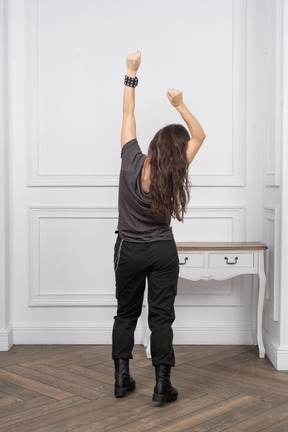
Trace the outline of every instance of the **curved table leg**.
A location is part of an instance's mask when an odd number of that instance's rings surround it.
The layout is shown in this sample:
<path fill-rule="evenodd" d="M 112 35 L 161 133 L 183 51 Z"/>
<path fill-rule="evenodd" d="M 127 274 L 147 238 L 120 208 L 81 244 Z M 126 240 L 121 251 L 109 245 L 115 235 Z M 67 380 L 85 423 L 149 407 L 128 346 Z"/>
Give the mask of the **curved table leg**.
<path fill-rule="evenodd" d="M 265 292 L 266 282 L 266 277 L 264 269 L 264 251 L 260 249 L 259 254 L 259 289 L 258 296 L 257 319 L 257 338 L 259 350 L 259 357 L 264 359 L 265 355 L 265 350 L 263 342 L 262 331 L 262 324 L 263 312 Z"/>
<path fill-rule="evenodd" d="M 251 315 L 252 331 L 253 345 L 256 346 L 258 345 L 257 340 L 257 306 L 258 296 L 259 282 L 258 275 L 253 273 L 252 278 L 252 300 Z"/>

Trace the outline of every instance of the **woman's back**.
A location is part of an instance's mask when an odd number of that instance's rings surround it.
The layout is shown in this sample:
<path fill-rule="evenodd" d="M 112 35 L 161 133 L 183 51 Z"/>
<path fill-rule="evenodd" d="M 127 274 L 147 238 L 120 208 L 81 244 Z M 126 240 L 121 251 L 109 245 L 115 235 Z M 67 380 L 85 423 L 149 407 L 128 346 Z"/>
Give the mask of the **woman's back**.
<path fill-rule="evenodd" d="M 152 209 L 150 193 L 142 187 L 142 172 L 146 157 L 142 152 L 136 139 L 126 143 L 122 149 L 121 155 L 122 161 L 120 174 L 118 207 L 119 213 L 118 226 L 118 230 L 122 238 L 127 241 L 134 242 L 146 242 L 166 240 L 171 240 L 173 237 L 170 225 L 171 217 L 163 215 Z"/>

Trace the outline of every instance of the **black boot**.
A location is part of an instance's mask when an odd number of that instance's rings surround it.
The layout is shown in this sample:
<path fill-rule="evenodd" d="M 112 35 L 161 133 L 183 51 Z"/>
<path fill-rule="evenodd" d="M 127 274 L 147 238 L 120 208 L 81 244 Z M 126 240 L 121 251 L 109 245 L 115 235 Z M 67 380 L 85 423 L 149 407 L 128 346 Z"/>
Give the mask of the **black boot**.
<path fill-rule="evenodd" d="M 154 387 L 153 401 L 164 403 L 165 402 L 172 402 L 176 400 L 178 396 L 178 392 L 176 388 L 172 387 L 170 380 L 170 373 L 171 367 L 167 365 L 155 365 L 156 382 L 155 389 Z"/>
<path fill-rule="evenodd" d="M 130 376 L 129 369 L 129 360 L 127 359 L 116 359 L 114 360 L 115 366 L 115 389 L 114 391 L 115 397 L 123 397 L 125 396 L 127 391 L 131 391 L 135 389 L 135 383 L 134 379 Z"/>

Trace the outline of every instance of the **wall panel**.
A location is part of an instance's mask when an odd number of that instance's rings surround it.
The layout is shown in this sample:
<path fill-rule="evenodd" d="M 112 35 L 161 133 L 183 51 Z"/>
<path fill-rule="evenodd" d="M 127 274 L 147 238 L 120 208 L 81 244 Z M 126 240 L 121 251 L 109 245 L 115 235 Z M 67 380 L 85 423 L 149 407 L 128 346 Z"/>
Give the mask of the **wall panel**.
<path fill-rule="evenodd" d="M 266 306 L 271 314 L 271 318 L 275 321 L 279 321 L 280 299 L 280 253 L 279 212 L 279 208 L 265 208 L 264 235 L 265 243 L 269 246 L 265 256 L 266 260 L 265 266 L 267 274 L 266 293 Z"/>
<path fill-rule="evenodd" d="M 267 124 L 266 164 L 266 169 L 265 182 L 266 186 L 280 186 L 281 170 L 280 171 L 281 163 L 282 131 L 282 81 L 283 77 L 282 56 L 283 32 L 283 0 L 268 0 L 266 3 L 267 7 L 266 16 L 266 39 L 268 83 L 267 88 L 267 104 L 266 106 L 268 111 Z"/>
<path fill-rule="evenodd" d="M 115 305 L 113 262 L 112 259 L 114 242 L 116 237 L 114 232 L 117 227 L 118 212 L 116 207 L 107 208 L 103 207 L 34 207 L 30 206 L 28 210 L 29 226 L 29 237 L 28 241 L 30 253 L 28 257 L 30 301 L 30 306 L 104 306 Z M 200 229 L 210 235 L 210 241 L 217 241 L 219 235 L 227 241 L 243 239 L 244 223 L 244 208 L 189 208 L 185 223 L 185 231 L 181 233 L 183 225 L 178 224 L 174 228 L 175 241 L 192 240 Z M 181 281 L 176 305 L 242 305 L 241 289 L 238 278 L 232 281 L 213 282 L 209 284 L 201 282 L 194 283 L 192 288 L 186 281 Z"/>
<path fill-rule="evenodd" d="M 191 170 L 192 181 L 195 186 L 243 186 L 245 167 L 245 123 L 246 91 L 245 83 L 246 15 L 245 0 L 218 0 L 217 3 L 180 0 L 177 4 L 178 12 L 185 11 L 177 24 L 174 19 L 174 7 L 171 2 L 149 0 L 138 4 L 139 8 L 129 7 L 129 26 L 127 14 L 118 2 L 70 1 L 26 0 L 26 11 L 27 135 L 29 156 L 27 170 L 28 186 L 118 186 L 119 159 L 105 150 L 119 141 L 122 83 L 125 53 L 123 49 L 132 31 L 134 42 L 143 52 L 143 65 L 140 70 L 140 84 L 137 90 L 137 118 L 140 118 L 138 136 L 144 152 L 157 129 L 170 122 L 183 122 L 178 114 L 174 113 L 164 98 L 167 87 L 182 87 L 188 107 L 197 106 L 207 136 L 205 147 Z M 140 12 L 144 21 L 161 21 L 165 35 L 159 47 L 155 42 L 160 36 L 152 24 L 147 35 L 147 28 L 138 25 Z M 185 56 L 192 48 L 198 64 L 193 67 L 193 80 Z M 160 87 L 151 74 L 157 67 L 166 71 Z M 173 32 L 165 27 L 165 20 L 173 23 Z M 197 82 L 204 80 L 205 84 L 200 92 Z M 110 36 L 112 23 L 117 39 Z M 113 39 L 113 55 L 108 55 L 110 46 Z M 153 107 L 151 107 L 151 98 L 147 98 L 147 93 L 153 94 Z M 102 109 L 104 100 L 109 108 L 109 112 Z M 205 35 L 214 31 L 213 40 Z M 177 67 L 179 60 L 183 65 L 180 71 Z M 137 29 L 133 34 L 133 27 L 137 21 Z M 111 23 L 107 26 L 103 25 L 105 20 Z M 221 106 L 214 104 L 221 99 Z M 194 13 L 194 19 L 191 27 L 191 17 Z M 149 118 L 148 111 L 153 115 L 153 119 Z M 154 11 L 151 17 L 150 8 Z"/>

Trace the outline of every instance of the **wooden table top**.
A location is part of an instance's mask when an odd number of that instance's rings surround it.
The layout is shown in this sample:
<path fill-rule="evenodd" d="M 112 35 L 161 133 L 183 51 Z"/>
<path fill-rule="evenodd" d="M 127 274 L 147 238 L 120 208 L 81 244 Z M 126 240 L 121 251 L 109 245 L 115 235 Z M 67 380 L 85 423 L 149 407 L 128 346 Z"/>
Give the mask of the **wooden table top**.
<path fill-rule="evenodd" d="M 177 249 L 180 251 L 199 250 L 263 250 L 268 249 L 268 246 L 262 243 L 258 242 L 176 242 Z"/>

